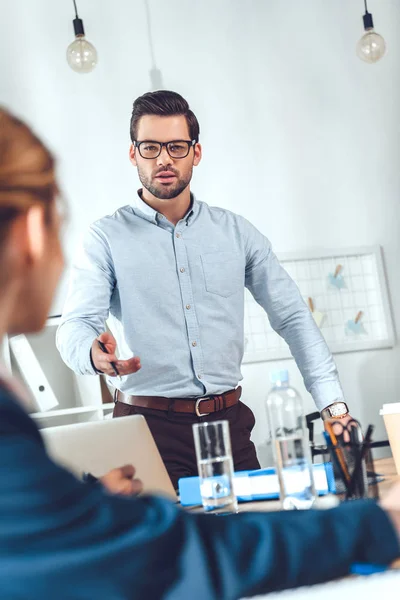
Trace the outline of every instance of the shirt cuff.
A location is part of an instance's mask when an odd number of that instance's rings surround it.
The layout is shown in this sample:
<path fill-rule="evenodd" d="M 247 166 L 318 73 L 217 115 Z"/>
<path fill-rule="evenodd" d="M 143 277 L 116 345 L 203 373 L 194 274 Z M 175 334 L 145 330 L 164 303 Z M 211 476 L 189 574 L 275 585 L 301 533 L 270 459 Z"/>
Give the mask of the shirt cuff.
<path fill-rule="evenodd" d="M 94 364 L 92 356 L 92 346 L 90 349 L 90 361 L 93 371 L 94 369 L 95 374 L 104 374 L 104 372 L 100 370 L 97 369 Z"/>
<path fill-rule="evenodd" d="M 74 370 L 78 373 L 84 375 L 97 375 L 98 373 L 94 365 L 91 354 L 91 350 L 93 342 L 95 338 L 95 334 L 92 336 L 90 335 L 80 342 L 79 349 L 75 351 L 76 361 L 78 368 Z M 76 362 L 71 360 L 74 364 Z"/>
<path fill-rule="evenodd" d="M 310 392 L 314 400 L 317 407 L 320 412 L 325 408 L 333 403 L 337 401 L 344 402 L 344 396 L 342 388 L 339 380 L 332 380 L 328 381 L 322 382 L 317 382 L 312 385 L 310 389 Z"/>

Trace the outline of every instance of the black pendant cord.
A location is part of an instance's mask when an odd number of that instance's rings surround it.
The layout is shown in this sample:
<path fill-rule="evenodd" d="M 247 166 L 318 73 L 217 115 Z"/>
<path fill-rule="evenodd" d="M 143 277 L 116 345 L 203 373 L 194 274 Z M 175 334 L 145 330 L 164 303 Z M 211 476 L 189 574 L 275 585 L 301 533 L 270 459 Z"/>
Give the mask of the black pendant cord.
<path fill-rule="evenodd" d="M 77 19 L 79 18 L 78 15 L 77 6 L 76 4 L 76 0 L 73 0 L 74 7 L 75 11 L 75 15 Z"/>
<path fill-rule="evenodd" d="M 369 13 L 367 4 L 367 0 L 364 0 L 365 12 L 364 17 L 363 15 L 364 29 L 367 31 L 374 28 L 373 20 L 373 17 L 371 13 Z"/>

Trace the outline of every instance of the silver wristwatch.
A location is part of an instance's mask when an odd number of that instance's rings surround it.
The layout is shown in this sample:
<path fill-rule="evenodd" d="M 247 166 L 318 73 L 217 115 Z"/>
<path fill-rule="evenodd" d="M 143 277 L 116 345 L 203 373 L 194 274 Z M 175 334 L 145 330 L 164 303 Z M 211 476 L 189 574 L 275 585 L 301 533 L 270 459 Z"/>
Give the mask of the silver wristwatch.
<path fill-rule="evenodd" d="M 349 410 L 347 405 L 344 401 L 339 401 L 333 403 L 321 411 L 321 416 L 322 420 L 332 419 L 340 419 L 345 417 L 349 414 Z"/>

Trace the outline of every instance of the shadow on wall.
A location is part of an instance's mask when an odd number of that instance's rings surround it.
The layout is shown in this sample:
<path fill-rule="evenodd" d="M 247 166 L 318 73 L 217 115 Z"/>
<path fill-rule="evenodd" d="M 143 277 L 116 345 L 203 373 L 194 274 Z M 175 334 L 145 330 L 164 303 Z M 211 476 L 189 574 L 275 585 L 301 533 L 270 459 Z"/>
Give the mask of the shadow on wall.
<path fill-rule="evenodd" d="M 153 91 L 164 89 L 163 76 L 161 70 L 157 67 L 156 62 L 154 46 L 153 38 L 152 33 L 152 27 L 150 11 L 148 0 L 144 0 L 146 15 L 148 37 L 149 47 L 151 58 L 152 66 L 149 72 L 152 92 Z"/>
<path fill-rule="evenodd" d="M 359 376 L 358 381 L 361 394 L 362 402 L 361 412 L 359 416 L 364 432 L 370 423 L 375 425 L 373 436 L 373 441 L 387 440 L 387 435 L 383 420 L 383 418 L 379 415 L 379 411 L 383 404 L 393 402 L 399 401 L 399 395 L 396 394 L 397 376 L 396 372 L 400 371 L 400 363 L 396 368 L 388 369 L 388 357 L 386 352 L 365 353 L 365 359 L 359 369 Z M 373 456 L 375 459 L 387 457 L 391 455 L 389 448 L 379 448 L 374 450 Z M 393 361 L 395 363 L 396 357 L 394 354 Z"/>

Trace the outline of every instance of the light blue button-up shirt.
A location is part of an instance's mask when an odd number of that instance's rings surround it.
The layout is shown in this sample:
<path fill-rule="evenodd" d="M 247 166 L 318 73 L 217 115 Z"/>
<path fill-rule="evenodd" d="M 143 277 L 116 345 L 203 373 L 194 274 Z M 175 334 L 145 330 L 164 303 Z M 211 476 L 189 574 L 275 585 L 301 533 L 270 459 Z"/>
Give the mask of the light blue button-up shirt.
<path fill-rule="evenodd" d="M 91 225 L 74 262 L 69 290 L 57 336 L 57 346 L 65 362 L 78 374 L 94 374 L 90 359 L 90 349 L 94 339 L 105 330 L 107 322 L 117 341 L 120 358 L 129 358 L 134 354 L 141 357 L 142 369 L 136 373 L 122 377 L 122 381 L 112 380 L 125 393 L 145 396 L 192 397 L 222 393 L 237 386 L 242 377 L 241 364 L 244 348 L 244 291 L 245 285 L 268 315 L 272 326 L 287 342 L 319 411 L 343 396 L 333 358 L 296 285 L 279 263 L 268 240 L 244 218 L 227 210 L 210 206 L 193 198 L 191 210 L 176 226 L 146 204 L 138 196 L 134 204 L 125 206 Z"/>

